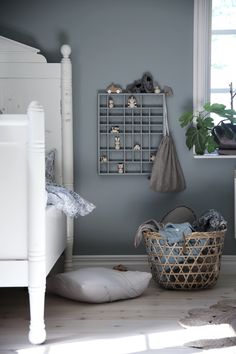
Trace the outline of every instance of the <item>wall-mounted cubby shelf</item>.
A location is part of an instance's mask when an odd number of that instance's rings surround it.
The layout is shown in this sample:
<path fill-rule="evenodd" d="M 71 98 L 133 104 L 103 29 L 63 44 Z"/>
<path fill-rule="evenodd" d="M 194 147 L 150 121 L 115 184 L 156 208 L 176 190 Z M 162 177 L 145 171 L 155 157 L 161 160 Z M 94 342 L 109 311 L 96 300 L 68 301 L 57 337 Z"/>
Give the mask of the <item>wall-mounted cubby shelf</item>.
<path fill-rule="evenodd" d="M 98 173 L 102 175 L 131 175 L 150 174 L 156 151 L 163 133 L 163 108 L 165 104 L 165 95 L 152 93 L 136 94 L 127 93 L 109 94 L 106 92 L 98 92 Z"/>

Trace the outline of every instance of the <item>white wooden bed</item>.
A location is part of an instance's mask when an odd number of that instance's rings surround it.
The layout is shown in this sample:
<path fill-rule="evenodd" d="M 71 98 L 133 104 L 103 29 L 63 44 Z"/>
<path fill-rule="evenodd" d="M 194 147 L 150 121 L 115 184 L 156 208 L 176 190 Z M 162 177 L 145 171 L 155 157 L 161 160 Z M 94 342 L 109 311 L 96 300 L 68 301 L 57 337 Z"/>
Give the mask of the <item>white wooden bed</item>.
<path fill-rule="evenodd" d="M 46 276 L 65 249 L 65 269 L 69 270 L 72 266 L 73 220 L 67 217 L 53 206 L 45 207 L 45 150 L 56 148 L 56 181 L 68 188 L 73 190 L 73 142 L 72 95 L 70 49 L 68 45 L 62 46 L 61 51 L 63 57 L 61 63 L 54 64 L 48 63 L 38 50 L 0 36 L 0 112 L 0 184 L 0 287 L 28 287 L 30 304 L 30 322 L 29 339 L 32 344 L 39 344 L 44 342 L 46 338 L 44 319 L 44 304 Z"/>

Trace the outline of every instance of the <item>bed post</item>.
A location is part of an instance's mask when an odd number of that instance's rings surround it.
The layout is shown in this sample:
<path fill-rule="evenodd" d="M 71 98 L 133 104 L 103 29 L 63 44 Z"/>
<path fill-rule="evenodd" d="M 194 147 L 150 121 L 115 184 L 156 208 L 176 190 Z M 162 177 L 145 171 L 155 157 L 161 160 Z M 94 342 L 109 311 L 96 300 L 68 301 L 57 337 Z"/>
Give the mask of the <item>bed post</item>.
<path fill-rule="evenodd" d="M 45 217 L 45 165 L 44 116 L 43 108 L 36 102 L 31 102 L 28 109 L 28 160 L 28 285 L 30 308 L 30 322 L 29 341 L 33 344 L 39 344 L 44 342 L 46 338 L 44 319 L 45 288 L 46 278 L 46 240 Z"/>
<path fill-rule="evenodd" d="M 62 124 L 62 177 L 63 185 L 70 190 L 74 190 L 73 171 L 73 118 L 72 95 L 72 68 L 71 61 L 69 57 L 71 53 L 71 49 L 69 45 L 63 45 L 61 48 L 61 52 L 63 57 L 61 63 L 61 102 Z M 72 270 L 73 236 L 74 238 L 74 224 L 72 218 L 67 217 L 67 245 L 65 253 L 65 264 L 64 268 L 66 272 Z"/>

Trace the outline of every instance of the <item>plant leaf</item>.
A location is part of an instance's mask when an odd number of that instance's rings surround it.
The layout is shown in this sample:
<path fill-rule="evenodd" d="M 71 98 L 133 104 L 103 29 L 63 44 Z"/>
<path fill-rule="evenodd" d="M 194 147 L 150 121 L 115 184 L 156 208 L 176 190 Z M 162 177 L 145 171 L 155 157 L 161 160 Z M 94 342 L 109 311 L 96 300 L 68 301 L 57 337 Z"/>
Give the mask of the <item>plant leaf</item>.
<path fill-rule="evenodd" d="M 236 118 L 236 111 L 233 109 L 226 109 L 226 107 L 224 104 L 212 103 L 214 104 L 206 103 L 204 106 L 204 108 L 207 112 L 214 113 L 224 118 L 226 118 L 232 121 L 233 122 L 235 122 Z"/>
<path fill-rule="evenodd" d="M 233 124 L 234 123 L 236 122 L 236 111 L 234 110 L 229 109 L 225 109 L 224 112 L 222 112 L 221 116 L 225 118 L 230 120 Z"/>
<path fill-rule="evenodd" d="M 186 135 L 186 144 L 189 150 L 194 146 L 195 138 L 196 133 L 197 129 L 196 127 L 191 127 L 189 128 L 188 128 L 185 135 Z"/>
<path fill-rule="evenodd" d="M 203 126 L 207 129 L 209 129 L 213 128 L 214 124 L 214 120 L 210 117 L 206 117 L 208 118 L 205 118 L 203 122 Z"/>
<path fill-rule="evenodd" d="M 232 116 L 236 116 L 236 111 L 233 109 L 226 109 L 224 110 L 225 114 L 227 114 Z"/>
<path fill-rule="evenodd" d="M 195 127 L 190 127 L 186 132 L 186 144 L 189 149 L 191 149 L 194 145 L 197 154 L 203 155 L 205 151 L 206 145 L 207 136 L 208 132 L 207 130 L 198 129 Z"/>
<path fill-rule="evenodd" d="M 210 115 L 210 113 L 214 113 L 223 118 L 220 123 L 223 128 L 225 122 L 227 120 L 233 124 L 236 124 L 236 111 L 232 109 L 226 109 L 226 106 L 224 104 L 214 103 L 206 103 L 204 106 L 204 110 L 196 113 L 192 112 L 187 112 L 182 115 L 179 120 L 181 127 L 187 126 L 186 134 L 186 144 L 189 150 L 194 146 L 196 153 L 202 155 L 207 151 L 210 153 L 216 150 L 219 146 L 211 134 L 211 132 L 215 125 L 214 120 Z M 229 128 L 230 124 L 227 122 L 225 132 L 229 135 L 234 135 L 234 129 L 230 130 Z M 192 124 L 196 121 L 196 125 Z"/>
<path fill-rule="evenodd" d="M 210 153 L 214 152 L 219 146 L 214 139 L 215 138 L 211 135 L 210 134 L 207 138 L 206 145 L 206 150 Z"/>
<path fill-rule="evenodd" d="M 214 124 L 214 122 L 212 118 L 210 117 L 203 118 L 201 115 L 199 115 L 196 120 L 197 126 L 200 129 L 204 129 L 209 130 L 207 129 L 211 130 L 213 128 Z"/>
<path fill-rule="evenodd" d="M 204 108 L 207 112 L 217 113 L 215 114 L 222 115 L 220 114 L 224 113 L 226 106 L 223 104 L 216 103 L 210 104 L 211 103 L 207 103 L 203 106 Z"/>
<path fill-rule="evenodd" d="M 181 127 L 184 127 L 191 123 L 192 123 L 193 119 L 193 113 L 191 112 L 186 112 L 180 116 L 179 120 Z"/>
<path fill-rule="evenodd" d="M 198 131 L 198 134 L 196 134 L 195 141 L 195 150 L 197 154 L 202 155 L 205 153 L 206 146 L 206 142 L 207 138 L 205 133 L 202 131 Z"/>

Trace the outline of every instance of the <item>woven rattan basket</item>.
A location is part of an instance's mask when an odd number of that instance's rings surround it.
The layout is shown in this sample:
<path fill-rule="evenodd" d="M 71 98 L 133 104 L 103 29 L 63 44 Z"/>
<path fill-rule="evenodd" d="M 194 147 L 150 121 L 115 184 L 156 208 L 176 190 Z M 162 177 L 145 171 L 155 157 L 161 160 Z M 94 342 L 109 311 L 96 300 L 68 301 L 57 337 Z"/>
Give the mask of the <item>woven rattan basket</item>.
<path fill-rule="evenodd" d="M 211 287 L 215 285 L 219 275 L 221 262 L 221 258 L 224 242 L 225 231 L 209 232 L 194 232 L 190 235 L 186 236 L 184 242 L 179 242 L 169 245 L 165 239 L 157 232 L 149 231 L 143 233 L 149 263 L 154 280 L 162 287 L 169 289 L 180 289 L 184 290 L 203 289 Z"/>

